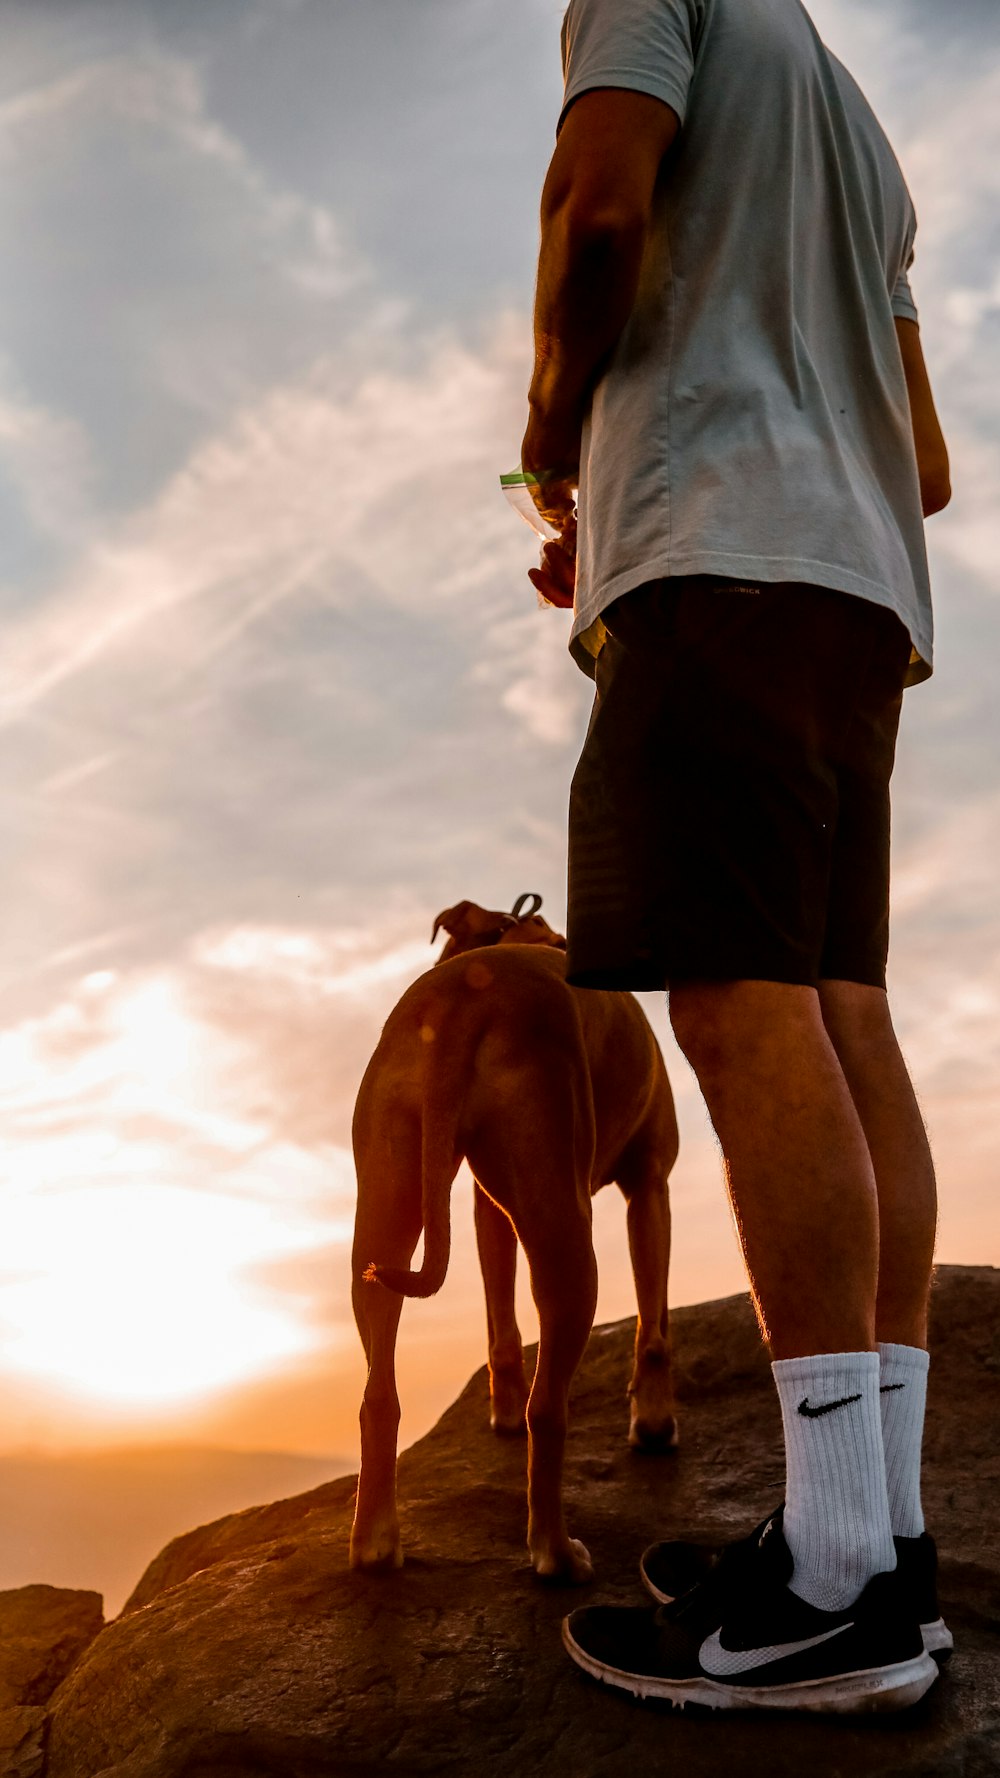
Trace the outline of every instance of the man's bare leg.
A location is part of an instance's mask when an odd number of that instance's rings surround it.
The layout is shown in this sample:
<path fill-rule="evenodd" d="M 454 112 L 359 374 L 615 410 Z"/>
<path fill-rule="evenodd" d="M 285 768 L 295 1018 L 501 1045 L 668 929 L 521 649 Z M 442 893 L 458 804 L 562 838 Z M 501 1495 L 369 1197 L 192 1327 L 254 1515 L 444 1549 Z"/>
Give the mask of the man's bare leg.
<path fill-rule="evenodd" d="M 726 1179 L 761 1326 L 775 1360 L 821 1353 L 875 1350 L 879 1235 L 875 1172 L 854 1099 L 825 1024 L 817 991 L 780 982 L 686 983 L 670 991 L 670 1018 L 679 1043 L 695 1070 L 723 1151 Z"/>
<path fill-rule="evenodd" d="M 858 1110 L 875 1170 L 880 1216 L 880 1259 L 876 1325 L 880 1363 L 880 1402 L 890 1519 L 894 1535 L 914 1538 L 925 1530 L 921 1493 L 921 1457 L 927 1384 L 927 1312 L 936 1225 L 936 1188 L 932 1158 L 923 1122 L 892 1025 L 886 996 L 881 990 L 849 982 L 829 981 L 819 986 L 823 1016 Z"/>
<path fill-rule="evenodd" d="M 883 1448 L 879 1358 L 875 1346 L 879 1253 L 878 1202 L 874 1169 L 858 1111 L 824 1021 L 818 992 L 808 987 L 759 981 L 687 984 L 671 990 L 670 1012 L 674 1030 L 697 1075 L 723 1150 L 727 1181 L 759 1318 L 773 1356 L 786 1450 L 785 1535 L 794 1565 L 790 1586 L 802 1599 L 824 1611 L 839 1611 L 853 1603 L 874 1575 L 896 1566 Z"/>
<path fill-rule="evenodd" d="M 875 1173 L 879 1207 L 880 1251 L 876 1321 L 876 1339 L 916 1347 L 927 1346 L 927 1312 L 937 1215 L 936 1185 L 932 1158 L 925 1128 L 905 1063 L 897 1043 L 885 993 L 879 989 L 850 982 L 828 981 L 819 986 L 822 1015 L 858 1112 Z"/>
<path fill-rule="evenodd" d="M 847 982 L 823 982 L 819 990 L 753 982 L 689 985 L 672 990 L 670 1005 L 675 1031 L 698 1076 L 725 1156 L 726 1177 L 763 1328 L 776 1358 L 826 1350 L 868 1349 L 878 1340 L 923 1347 L 936 1224 L 936 1186 L 928 1140 L 883 990 Z M 872 1215 L 877 1200 L 875 1308 L 872 1312 Z M 867 1336 L 854 1344 L 846 1336 L 849 1324 Z M 811 1269 L 818 1300 L 812 1300 L 807 1280 Z"/>

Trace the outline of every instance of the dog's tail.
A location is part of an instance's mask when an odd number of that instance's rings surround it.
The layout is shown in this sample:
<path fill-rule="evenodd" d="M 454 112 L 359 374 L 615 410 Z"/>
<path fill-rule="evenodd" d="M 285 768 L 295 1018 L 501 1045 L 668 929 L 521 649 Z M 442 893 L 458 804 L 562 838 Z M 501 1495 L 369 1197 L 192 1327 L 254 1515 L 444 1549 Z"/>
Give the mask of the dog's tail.
<path fill-rule="evenodd" d="M 378 1283 L 406 1297 L 426 1298 L 437 1293 L 444 1283 L 450 1258 L 450 1196 L 460 1157 L 457 1152 L 458 1117 L 473 1046 L 466 1042 L 454 1042 L 450 1047 L 453 1066 L 429 1071 L 422 1110 L 421 1149 L 423 1238 L 423 1257 L 418 1271 L 370 1263 L 363 1274 L 365 1282 Z M 449 1053 L 449 1046 L 441 1045 L 442 1052 Z"/>

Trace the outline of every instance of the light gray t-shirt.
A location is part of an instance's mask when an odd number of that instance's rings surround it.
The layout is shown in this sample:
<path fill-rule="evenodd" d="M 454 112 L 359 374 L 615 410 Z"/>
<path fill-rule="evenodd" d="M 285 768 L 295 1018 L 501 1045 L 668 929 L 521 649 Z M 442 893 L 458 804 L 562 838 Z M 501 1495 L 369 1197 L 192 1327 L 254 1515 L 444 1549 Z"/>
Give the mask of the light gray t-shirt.
<path fill-rule="evenodd" d="M 565 108 L 590 88 L 619 87 L 654 95 L 676 111 L 682 126 L 660 174 L 636 305 L 596 390 L 583 436 L 579 504 L 577 600 L 570 647 L 578 664 L 591 674 L 604 632 L 598 614 L 619 595 L 651 579 L 706 572 L 743 582 L 804 581 L 863 597 L 895 610 L 909 630 L 914 650 L 910 683 L 930 675 L 932 623 L 919 485 L 905 380 L 893 316 L 917 317 L 907 280 L 916 224 L 912 203 L 888 141 L 854 80 L 823 44 L 799 0 L 571 0 L 563 25 Z"/>

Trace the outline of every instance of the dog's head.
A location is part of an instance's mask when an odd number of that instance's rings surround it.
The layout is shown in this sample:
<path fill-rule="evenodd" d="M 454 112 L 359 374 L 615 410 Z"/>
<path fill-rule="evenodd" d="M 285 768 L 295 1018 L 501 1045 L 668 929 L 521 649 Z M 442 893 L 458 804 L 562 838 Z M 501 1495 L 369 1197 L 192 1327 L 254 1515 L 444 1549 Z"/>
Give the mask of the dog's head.
<path fill-rule="evenodd" d="M 480 947 L 501 944 L 531 944 L 566 950 L 565 938 L 554 931 L 540 915 L 541 897 L 536 894 L 520 896 L 509 914 L 487 910 L 469 901 L 463 901 L 437 915 L 432 932 L 432 943 L 443 928 L 450 936 L 437 962 L 443 962 L 459 954 Z M 523 911 L 526 903 L 531 904 L 527 911 Z"/>

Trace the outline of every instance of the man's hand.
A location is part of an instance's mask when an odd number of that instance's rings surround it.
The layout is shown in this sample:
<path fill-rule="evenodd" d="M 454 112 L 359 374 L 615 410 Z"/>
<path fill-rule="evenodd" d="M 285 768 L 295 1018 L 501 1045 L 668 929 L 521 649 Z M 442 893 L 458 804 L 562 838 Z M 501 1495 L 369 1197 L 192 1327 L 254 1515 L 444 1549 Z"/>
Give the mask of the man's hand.
<path fill-rule="evenodd" d="M 573 607 L 576 572 L 576 494 L 581 426 L 578 421 L 555 423 L 531 412 L 521 450 L 522 469 L 542 478 L 536 485 L 529 485 L 529 491 L 540 514 L 560 535 L 543 546 L 540 568 L 529 570 L 529 580 L 549 604 L 564 608 Z"/>
<path fill-rule="evenodd" d="M 566 609 L 573 608 L 576 574 L 576 518 L 570 515 L 565 521 L 559 538 L 543 545 L 540 568 L 528 570 L 529 580 L 548 603 Z"/>

